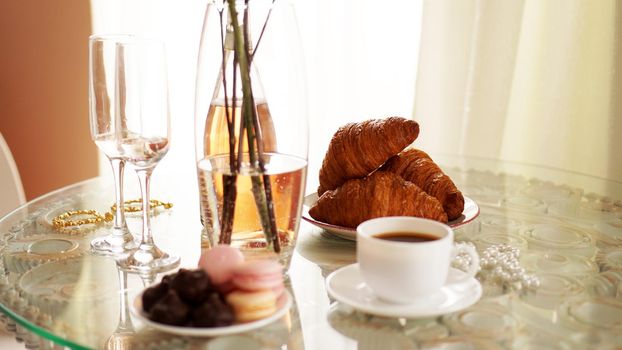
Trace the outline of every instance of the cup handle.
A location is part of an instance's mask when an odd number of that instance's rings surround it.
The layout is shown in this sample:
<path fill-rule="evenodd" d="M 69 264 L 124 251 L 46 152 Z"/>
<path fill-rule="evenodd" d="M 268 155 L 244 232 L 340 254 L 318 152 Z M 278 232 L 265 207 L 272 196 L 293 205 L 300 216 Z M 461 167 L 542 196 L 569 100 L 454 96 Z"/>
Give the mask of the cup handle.
<path fill-rule="evenodd" d="M 460 254 L 465 253 L 470 256 L 471 260 L 470 266 L 464 275 L 451 281 L 451 283 L 459 283 L 474 277 L 478 272 L 480 268 L 479 260 L 479 256 L 474 246 L 467 244 L 460 244 L 454 246 L 452 250 L 451 261 L 452 261 Z"/>

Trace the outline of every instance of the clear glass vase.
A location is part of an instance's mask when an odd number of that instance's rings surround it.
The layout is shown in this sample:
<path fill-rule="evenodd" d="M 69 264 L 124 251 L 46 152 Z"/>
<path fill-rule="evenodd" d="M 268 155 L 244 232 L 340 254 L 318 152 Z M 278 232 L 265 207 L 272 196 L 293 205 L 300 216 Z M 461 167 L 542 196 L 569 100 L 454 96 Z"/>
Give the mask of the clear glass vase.
<path fill-rule="evenodd" d="M 202 239 L 203 248 L 219 244 L 230 244 L 239 248 L 248 259 L 274 256 L 288 269 L 296 241 L 306 181 L 308 139 L 308 123 L 303 58 L 294 9 L 290 2 L 277 0 L 235 1 L 235 16 L 231 11 L 231 4 L 226 1 L 213 1 L 209 3 L 205 15 L 198 61 L 195 103 L 195 136 L 197 167 L 201 209 L 200 217 L 204 227 Z"/>

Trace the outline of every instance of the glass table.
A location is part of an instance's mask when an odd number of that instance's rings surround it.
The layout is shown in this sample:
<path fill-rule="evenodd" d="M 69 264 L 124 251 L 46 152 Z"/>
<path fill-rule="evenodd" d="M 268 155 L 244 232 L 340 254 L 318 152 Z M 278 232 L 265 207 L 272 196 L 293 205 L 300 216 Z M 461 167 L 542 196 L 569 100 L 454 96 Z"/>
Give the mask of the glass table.
<path fill-rule="evenodd" d="M 518 291 L 491 280 L 483 281 L 483 298 L 472 306 L 454 313 L 422 319 L 387 318 L 368 315 L 331 299 L 326 291 L 325 278 L 336 269 L 355 262 L 355 242 L 340 238 L 302 221 L 287 285 L 294 298 L 292 307 L 284 317 L 264 327 L 246 333 L 213 338 L 193 338 L 166 334 L 147 327 L 128 310 L 133 299 L 145 286 L 140 277 L 118 271 L 114 259 L 92 255 L 89 251 L 89 240 L 103 232 L 101 228 L 87 225 L 59 230 L 52 228 L 51 219 L 65 211 L 77 209 L 94 209 L 102 213 L 108 211 L 113 200 L 112 183 L 109 179 L 96 178 L 55 191 L 28 203 L 0 220 L 0 247 L 2 254 L 0 274 L 0 306 L 3 324 L 31 349 L 77 348 L 146 349 L 170 348 L 181 349 L 503 349 L 588 349 L 619 348 L 622 344 L 622 183 L 540 167 L 472 158 L 437 156 L 437 160 L 463 192 L 479 204 L 481 213 L 473 222 L 456 230 L 456 240 L 472 242 L 480 252 L 493 245 L 508 244 L 521 250 L 520 265 L 540 279 L 540 286 L 532 292 Z M 200 225 L 197 193 L 191 173 L 187 179 L 165 179 L 154 177 L 153 198 L 174 203 L 172 209 L 154 208 L 154 233 L 157 244 L 165 250 L 182 257 L 181 267 L 195 268 L 200 255 Z M 127 215 L 131 232 L 140 233 L 140 216 Z M 126 199 L 137 198 L 138 190 L 126 181 Z"/>

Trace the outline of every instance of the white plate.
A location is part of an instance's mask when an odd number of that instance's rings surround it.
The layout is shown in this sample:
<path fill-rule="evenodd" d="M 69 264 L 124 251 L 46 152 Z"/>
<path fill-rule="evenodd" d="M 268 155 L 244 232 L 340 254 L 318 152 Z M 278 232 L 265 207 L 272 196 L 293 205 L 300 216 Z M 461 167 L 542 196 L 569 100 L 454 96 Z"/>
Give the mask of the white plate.
<path fill-rule="evenodd" d="M 285 291 L 277 300 L 277 309 L 275 313 L 265 318 L 255 321 L 246 323 L 236 324 L 224 327 L 189 327 L 173 326 L 160 323 L 148 319 L 142 308 L 142 293 L 136 296 L 131 307 L 131 313 L 147 325 L 163 332 L 179 335 L 189 336 L 208 337 L 228 335 L 250 331 L 267 325 L 279 319 L 287 313 L 292 304 L 292 295 L 287 291 Z"/>
<path fill-rule="evenodd" d="M 482 286 L 474 277 L 459 283 L 449 283 L 444 286 L 437 292 L 419 299 L 411 304 L 395 304 L 380 300 L 365 283 L 360 275 L 358 264 L 353 264 L 344 267 L 330 274 L 326 280 L 326 285 L 329 295 L 338 301 L 348 305 L 360 311 L 380 316 L 414 318 L 435 316 L 455 312 L 466 308 L 472 305 L 482 297 Z M 451 268 L 448 282 L 459 278 L 465 272 Z M 395 287 L 399 287 L 398 282 Z"/>
<path fill-rule="evenodd" d="M 309 209 L 314 206 L 318 199 L 317 193 L 313 193 L 304 197 L 304 205 L 302 218 L 308 222 L 344 239 L 352 240 L 356 240 L 356 229 L 342 226 L 335 225 L 315 220 L 308 213 Z M 465 203 L 464 204 L 464 209 L 460 217 L 447 223 L 450 227 L 455 228 L 459 227 L 468 223 L 475 219 L 480 213 L 478 204 L 469 197 L 464 196 Z"/>

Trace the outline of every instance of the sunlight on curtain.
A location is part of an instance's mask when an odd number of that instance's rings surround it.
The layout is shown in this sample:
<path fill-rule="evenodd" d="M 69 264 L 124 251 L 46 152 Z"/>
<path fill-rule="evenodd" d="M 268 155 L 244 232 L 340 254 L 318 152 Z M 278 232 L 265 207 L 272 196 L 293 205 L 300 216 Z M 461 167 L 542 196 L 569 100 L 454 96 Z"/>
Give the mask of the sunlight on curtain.
<path fill-rule="evenodd" d="M 165 42 L 167 49 L 171 122 L 172 127 L 171 146 L 168 153 L 158 165 L 154 173 L 154 181 L 164 178 L 177 179 L 181 182 L 196 183 L 194 143 L 194 83 L 198 49 L 204 10 L 208 0 L 196 1 L 143 0 L 134 1 L 110 0 L 91 0 L 93 32 L 97 34 L 114 33 L 132 34 L 159 38 Z M 100 154 L 100 175 L 111 176 L 110 167 L 104 156 Z M 133 171 L 126 171 L 126 178 L 130 181 L 135 182 Z M 188 188 L 197 188 L 192 185 Z"/>
<path fill-rule="evenodd" d="M 381 2 L 369 0 L 319 1 L 297 0 L 296 4 L 305 53 L 309 91 L 309 106 L 310 128 L 308 192 L 314 192 L 318 184 L 317 174 L 330 139 L 338 127 L 348 122 L 397 115 L 408 117 L 412 115 L 412 105 L 414 100 L 416 71 L 419 53 L 422 1 L 391 0 Z"/>
<path fill-rule="evenodd" d="M 501 153 L 503 157 L 550 165 L 598 176 L 622 180 L 621 158 L 613 158 L 622 148 L 618 135 L 622 130 L 620 111 L 612 110 L 613 99 L 622 92 L 622 83 L 613 81 L 614 55 L 617 44 L 614 37 L 615 27 L 615 1 L 562 1 L 541 2 L 527 1 L 525 5 L 516 65 L 509 104 L 503 146 Z M 617 119 L 617 133 L 612 134 L 611 126 Z M 618 148 L 610 148 L 617 142 Z"/>
<path fill-rule="evenodd" d="M 310 129 L 308 191 L 313 192 L 318 186 L 317 175 L 329 140 L 338 127 L 348 122 L 393 115 L 411 116 L 415 92 L 415 82 L 420 36 L 422 1 L 391 0 L 380 3 L 372 0 L 316 1 L 294 0 L 305 54 L 308 86 Z M 195 174 L 193 138 L 194 76 L 202 21 L 207 1 L 142 0 L 138 1 L 104 0 L 92 0 L 93 33 L 120 32 L 162 37 L 168 46 L 171 108 L 173 133 L 170 152 L 158 166 L 155 176 L 177 176 L 182 172 Z M 100 166 L 100 173 L 107 177 L 110 165 L 104 160 Z"/>
<path fill-rule="evenodd" d="M 441 0 L 424 2 L 421 54 L 414 116 L 421 124 L 420 146 L 435 153 L 463 154 L 542 165 L 622 181 L 622 164 L 619 151 L 622 147 L 622 119 L 619 101 L 622 95 L 620 35 L 622 31 L 622 5 L 615 1 L 563 0 L 540 1 L 534 0 L 503 2 L 488 0 L 453 1 Z"/>

